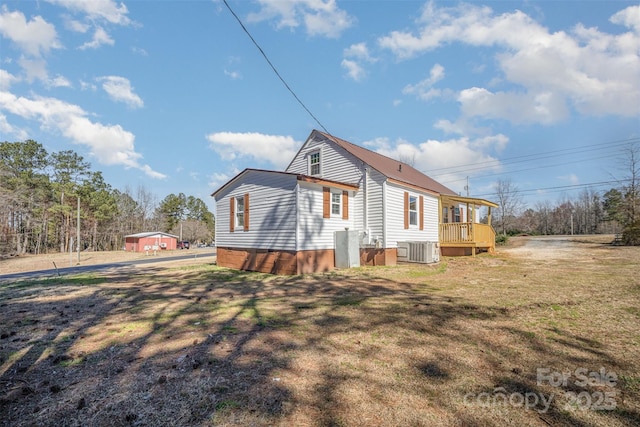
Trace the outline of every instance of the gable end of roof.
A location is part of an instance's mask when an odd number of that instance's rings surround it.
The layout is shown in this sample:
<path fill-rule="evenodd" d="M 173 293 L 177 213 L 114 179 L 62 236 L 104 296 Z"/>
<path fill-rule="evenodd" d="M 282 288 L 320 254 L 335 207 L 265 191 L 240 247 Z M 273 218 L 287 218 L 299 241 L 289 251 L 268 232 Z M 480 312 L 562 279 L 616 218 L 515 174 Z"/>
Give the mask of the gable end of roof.
<path fill-rule="evenodd" d="M 317 130 L 313 130 L 312 135 L 317 134 L 332 142 L 390 179 L 427 190 L 427 191 L 447 195 L 457 195 L 457 193 L 411 166 L 405 163 L 388 157 L 329 134 Z"/>

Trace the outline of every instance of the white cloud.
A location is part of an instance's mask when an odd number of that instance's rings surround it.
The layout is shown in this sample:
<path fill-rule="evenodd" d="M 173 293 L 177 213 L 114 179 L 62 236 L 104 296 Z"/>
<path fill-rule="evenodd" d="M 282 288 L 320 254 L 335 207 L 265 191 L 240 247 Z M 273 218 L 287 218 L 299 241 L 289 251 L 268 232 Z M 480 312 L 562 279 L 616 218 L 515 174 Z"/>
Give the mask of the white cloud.
<path fill-rule="evenodd" d="M 277 168 L 284 169 L 296 153 L 302 142 L 295 141 L 291 136 L 270 135 L 258 133 L 246 133 L 218 132 L 209 134 L 205 137 L 210 141 L 210 148 L 220 154 L 221 157 L 226 160 L 233 160 L 240 157 L 248 157 L 260 162 L 269 162 Z"/>
<path fill-rule="evenodd" d="M 74 19 L 67 15 L 63 15 L 64 23 L 65 28 L 71 31 L 79 33 L 86 33 L 90 29 L 90 25 Z"/>
<path fill-rule="evenodd" d="M 347 75 L 355 81 L 361 81 L 365 77 L 366 73 L 364 69 L 360 65 L 360 64 L 355 61 L 347 59 L 342 59 L 341 66 L 347 70 Z"/>
<path fill-rule="evenodd" d="M 444 68 L 439 64 L 435 64 L 430 71 L 430 76 L 427 78 L 414 85 L 409 84 L 403 88 L 402 93 L 405 94 L 415 94 L 419 99 L 428 100 L 442 95 L 442 91 L 438 89 L 434 89 L 433 85 L 444 78 L 445 74 Z"/>
<path fill-rule="evenodd" d="M 378 60 L 370 55 L 370 54 L 366 43 L 359 43 L 357 44 L 353 44 L 348 48 L 344 49 L 343 54 L 346 57 L 350 57 L 359 59 L 364 60 L 368 62 L 375 62 Z"/>
<path fill-rule="evenodd" d="M 342 32 L 352 26 L 354 22 L 354 18 L 350 16 L 343 10 L 337 7 L 335 0 L 292 0 L 288 1 L 274 0 L 257 0 L 261 7 L 259 12 L 249 14 L 247 22 L 258 22 L 275 19 L 277 28 L 287 28 L 294 29 L 303 24 L 307 33 L 312 36 L 322 36 L 330 38 L 338 38 Z"/>
<path fill-rule="evenodd" d="M 576 174 L 571 173 L 571 174 L 566 175 L 557 177 L 558 179 L 569 183 L 569 185 L 577 185 L 580 183 L 579 179 Z"/>
<path fill-rule="evenodd" d="M 122 102 L 126 104 L 131 108 L 140 108 L 144 106 L 144 103 L 138 95 L 134 93 L 129 80 L 126 78 L 119 76 L 104 76 L 96 79 L 97 81 L 102 82 L 102 87 L 112 100 L 116 102 Z"/>
<path fill-rule="evenodd" d="M 145 49 L 138 47 L 132 47 L 131 50 L 134 53 L 145 57 L 149 55 L 147 51 Z"/>
<path fill-rule="evenodd" d="M 24 57 L 19 58 L 17 62 L 23 70 L 25 74 L 25 80 L 30 83 L 35 80 L 39 80 L 45 82 L 48 80 L 48 73 L 45 60 L 38 58 L 34 59 L 32 58 L 28 58 Z"/>
<path fill-rule="evenodd" d="M 28 139 L 28 134 L 25 130 L 16 128 L 11 125 L 7 120 L 6 116 L 0 112 L 0 132 L 6 135 L 12 135 L 15 140 L 22 141 Z"/>
<path fill-rule="evenodd" d="M 96 27 L 96 28 L 91 41 L 85 43 L 79 47 L 80 50 L 91 49 L 96 49 L 103 45 L 114 45 L 114 41 L 106 31 L 101 27 Z"/>
<path fill-rule="evenodd" d="M 115 42 L 105 28 L 105 26 L 114 25 L 126 26 L 135 25 L 139 25 L 128 17 L 129 11 L 124 3 L 120 3 L 110 0 L 93 0 L 89 1 L 75 0 L 45 0 L 50 3 L 58 5 L 67 9 L 72 13 L 83 15 L 83 20 L 76 20 L 69 16 L 65 16 L 65 26 L 73 31 L 83 33 L 87 33 L 92 26 L 94 30 L 91 40 L 81 45 L 78 49 L 96 49 L 104 45 L 114 45 Z"/>
<path fill-rule="evenodd" d="M 83 81 L 84 80 L 80 80 L 80 88 L 83 90 L 88 90 L 95 91 L 97 90 L 97 86 L 92 83 Z"/>
<path fill-rule="evenodd" d="M 70 139 L 73 143 L 83 145 L 89 148 L 91 155 L 95 156 L 100 163 L 107 165 L 120 165 L 141 170 L 147 175 L 153 178 L 159 179 L 166 178 L 164 174 L 154 171 L 150 166 L 140 164 L 141 155 L 135 151 L 134 144 L 135 136 L 118 125 L 106 125 L 88 120 L 86 112 L 79 107 L 54 98 L 36 97 L 30 99 L 25 97 L 18 97 L 8 92 L 0 92 L 0 109 L 28 120 L 36 120 L 43 128 L 60 132 L 63 136 Z"/>
<path fill-rule="evenodd" d="M 347 70 L 347 76 L 355 81 L 361 81 L 366 76 L 366 72 L 363 66 L 363 63 L 376 63 L 378 59 L 371 56 L 365 43 L 352 44 L 349 48 L 344 49 L 343 54 L 344 58 L 341 63 L 341 66 Z"/>
<path fill-rule="evenodd" d="M 457 122 L 452 122 L 448 120 L 444 119 L 440 119 L 434 124 L 434 128 L 438 129 L 442 131 L 446 134 L 458 134 L 463 135 L 467 133 L 467 130 L 465 125 L 459 121 Z"/>
<path fill-rule="evenodd" d="M 503 85 L 515 84 L 516 88 L 494 93 L 482 88 L 469 88 L 461 91 L 459 97 L 463 111 L 467 114 L 511 120 L 520 123 L 552 123 L 567 117 L 569 105 L 583 115 L 617 115 L 631 117 L 640 114 L 640 30 L 640 7 L 632 6 L 613 15 L 609 21 L 632 29 L 628 32 L 617 34 L 604 33 L 597 29 L 577 25 L 568 32 L 563 31 L 551 32 L 520 10 L 498 15 L 489 7 L 468 4 L 439 8 L 430 2 L 426 5 L 418 22 L 420 27 L 414 32 L 394 31 L 378 39 L 379 46 L 390 50 L 400 59 L 406 59 L 456 42 L 473 46 L 498 49 L 495 59 L 504 76 Z M 480 104 L 489 108 L 488 113 L 476 107 Z M 437 94 L 426 90 L 425 95 L 432 96 Z"/>
<path fill-rule="evenodd" d="M 489 150 L 501 150 L 508 142 L 508 138 L 504 135 L 500 134 L 473 139 L 465 137 L 440 141 L 431 139 L 415 145 L 401 139 L 391 143 L 388 138 L 378 138 L 364 143 L 364 145 L 381 154 L 396 159 L 413 159 L 415 168 L 424 172 L 431 177 L 455 190 L 462 190 L 457 188 L 467 177 L 485 173 L 489 170 L 499 171 L 501 167 L 499 160 L 485 152 Z M 481 163 L 488 166 L 481 171 L 470 171 L 467 165 Z M 458 166 L 462 167 L 458 170 L 454 168 Z M 444 168 L 452 168 L 447 172 Z"/>
<path fill-rule="evenodd" d="M 57 75 L 57 76 L 53 78 L 48 80 L 47 85 L 50 87 L 72 87 L 72 86 L 69 80 L 64 77 L 60 75 Z"/>
<path fill-rule="evenodd" d="M 7 71 L 3 69 L 0 69 L 0 90 L 8 90 L 13 83 L 20 81 L 20 79 L 14 76 Z"/>
<path fill-rule="evenodd" d="M 458 97 L 463 115 L 469 117 L 475 116 L 493 119 L 505 119 L 518 124 L 537 123 L 550 124 L 566 118 L 569 114 L 563 98 L 552 92 L 542 92 L 538 94 L 510 92 L 491 92 L 483 88 L 474 87 L 460 92 Z"/>
<path fill-rule="evenodd" d="M 87 15 L 90 20 L 103 20 L 113 24 L 121 25 L 125 26 L 133 23 L 128 16 L 128 10 L 124 3 L 118 4 L 111 0 L 93 0 L 89 1 L 69 0 L 46 0 L 50 3 L 59 5 L 64 7 L 71 11 L 78 12 Z"/>
<path fill-rule="evenodd" d="M 242 77 L 242 75 L 237 71 L 229 71 L 225 69 L 224 72 L 224 74 L 231 78 L 233 80 L 241 79 Z"/>
<path fill-rule="evenodd" d="M 241 172 L 241 171 L 234 167 L 230 174 L 218 173 L 214 173 L 208 177 L 208 184 L 214 191 L 216 190 L 235 176 Z"/>
<path fill-rule="evenodd" d="M 35 80 L 41 81 L 46 88 L 59 87 L 72 87 L 71 82 L 63 76 L 59 75 L 51 78 L 48 73 L 46 61 L 40 58 L 28 58 L 23 56 L 17 61 L 24 73 L 24 80 L 31 83 Z"/>
<path fill-rule="evenodd" d="M 635 6 L 631 6 L 627 8 L 622 10 L 615 14 L 610 18 L 610 22 L 617 24 L 626 26 L 629 28 L 633 29 L 636 33 L 640 33 L 640 4 Z"/>
<path fill-rule="evenodd" d="M 51 49 L 58 49 L 62 47 L 60 43 L 54 26 L 46 21 L 38 15 L 29 21 L 27 21 L 23 13 L 16 11 L 11 13 L 4 4 L 0 9 L 0 34 L 12 41 L 18 46 L 27 54 L 33 57 L 39 57 L 44 54 L 48 53 Z"/>

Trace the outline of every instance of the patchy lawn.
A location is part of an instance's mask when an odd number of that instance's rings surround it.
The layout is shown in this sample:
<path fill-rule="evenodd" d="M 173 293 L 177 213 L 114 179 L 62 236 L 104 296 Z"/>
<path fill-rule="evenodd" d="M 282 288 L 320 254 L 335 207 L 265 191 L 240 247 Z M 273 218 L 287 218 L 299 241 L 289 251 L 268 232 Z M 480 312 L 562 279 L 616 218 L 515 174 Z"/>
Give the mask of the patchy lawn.
<path fill-rule="evenodd" d="M 521 241 L 493 256 L 484 255 L 473 258 L 446 258 L 438 265 L 403 264 L 397 267 L 363 268 L 318 275 L 286 277 L 234 271 L 206 264 L 146 267 L 136 270 L 0 284 L 0 425 L 156 426 L 161 425 L 403 426 L 416 425 L 623 426 L 640 424 L 640 248 L 612 247 L 596 239 Z"/>

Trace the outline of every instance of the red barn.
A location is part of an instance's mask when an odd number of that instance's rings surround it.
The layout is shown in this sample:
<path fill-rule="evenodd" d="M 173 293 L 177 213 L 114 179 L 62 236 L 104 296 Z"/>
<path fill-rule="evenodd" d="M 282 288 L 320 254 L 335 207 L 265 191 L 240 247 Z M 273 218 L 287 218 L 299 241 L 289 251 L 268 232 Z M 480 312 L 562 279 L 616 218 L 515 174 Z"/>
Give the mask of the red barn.
<path fill-rule="evenodd" d="M 175 250 L 177 247 L 177 242 L 178 236 L 177 236 L 162 232 L 144 232 L 125 236 L 125 251 L 140 252 L 156 250 Z"/>

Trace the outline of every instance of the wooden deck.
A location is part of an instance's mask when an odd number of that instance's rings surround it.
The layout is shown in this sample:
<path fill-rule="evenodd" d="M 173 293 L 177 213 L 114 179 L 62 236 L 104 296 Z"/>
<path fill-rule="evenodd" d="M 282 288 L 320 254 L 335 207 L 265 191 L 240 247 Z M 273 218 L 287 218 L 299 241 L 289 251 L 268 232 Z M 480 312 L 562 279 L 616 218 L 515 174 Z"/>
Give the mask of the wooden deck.
<path fill-rule="evenodd" d="M 495 232 L 492 226 L 485 224 L 465 222 L 466 223 L 440 223 L 440 246 L 443 248 L 471 248 L 471 254 L 474 255 L 479 250 L 486 250 L 492 254 L 495 250 Z"/>

